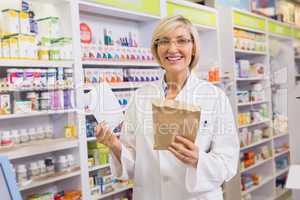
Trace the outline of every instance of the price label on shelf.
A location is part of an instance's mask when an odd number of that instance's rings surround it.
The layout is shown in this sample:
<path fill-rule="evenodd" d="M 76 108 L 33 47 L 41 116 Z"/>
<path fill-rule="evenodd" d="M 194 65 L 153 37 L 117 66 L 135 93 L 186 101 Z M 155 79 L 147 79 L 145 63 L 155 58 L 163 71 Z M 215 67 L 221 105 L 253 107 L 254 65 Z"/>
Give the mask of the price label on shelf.
<path fill-rule="evenodd" d="M 168 2 L 167 5 L 167 14 L 168 16 L 177 15 L 181 15 L 187 18 L 193 22 L 195 24 L 208 26 L 212 27 L 216 27 L 216 15 L 214 12 L 206 10 L 202 10 L 198 8 L 194 8 L 182 5 L 176 4 L 177 3 Z"/>
<path fill-rule="evenodd" d="M 259 17 L 245 13 L 238 11 L 234 11 L 233 16 L 234 24 L 242 27 L 249 28 L 254 30 L 265 31 L 266 24 L 265 20 Z"/>
<path fill-rule="evenodd" d="M 288 37 L 292 36 L 292 30 L 290 26 L 289 25 L 278 22 L 272 21 L 268 21 L 268 31 L 271 33 L 283 36 L 287 36 Z"/>

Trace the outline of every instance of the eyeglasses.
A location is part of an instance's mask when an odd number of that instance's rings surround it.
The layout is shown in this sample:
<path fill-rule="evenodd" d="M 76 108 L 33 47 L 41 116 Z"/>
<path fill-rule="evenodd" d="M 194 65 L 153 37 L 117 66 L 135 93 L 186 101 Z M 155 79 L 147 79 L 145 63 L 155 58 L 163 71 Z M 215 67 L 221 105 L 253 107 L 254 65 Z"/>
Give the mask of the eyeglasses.
<path fill-rule="evenodd" d="M 172 43 L 174 43 L 176 47 L 184 47 L 189 43 L 194 41 L 192 39 L 182 38 L 176 39 L 173 41 L 168 39 L 162 38 L 163 39 L 158 39 L 156 40 L 156 44 L 161 47 L 170 47 Z"/>

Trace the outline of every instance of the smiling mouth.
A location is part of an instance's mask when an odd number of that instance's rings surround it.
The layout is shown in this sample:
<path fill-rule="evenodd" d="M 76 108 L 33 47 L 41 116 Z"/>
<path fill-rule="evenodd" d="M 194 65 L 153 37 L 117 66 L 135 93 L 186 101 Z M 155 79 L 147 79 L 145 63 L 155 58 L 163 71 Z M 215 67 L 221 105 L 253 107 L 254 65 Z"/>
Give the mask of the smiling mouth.
<path fill-rule="evenodd" d="M 167 56 L 166 59 L 170 62 L 175 62 L 179 61 L 184 57 L 182 56 Z"/>

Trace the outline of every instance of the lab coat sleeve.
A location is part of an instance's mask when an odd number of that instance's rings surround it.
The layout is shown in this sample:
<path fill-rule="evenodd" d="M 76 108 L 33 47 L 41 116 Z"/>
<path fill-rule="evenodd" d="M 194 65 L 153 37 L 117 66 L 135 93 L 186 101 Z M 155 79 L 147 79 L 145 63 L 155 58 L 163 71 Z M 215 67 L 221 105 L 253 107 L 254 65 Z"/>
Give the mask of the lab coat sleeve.
<path fill-rule="evenodd" d="M 121 162 L 117 159 L 113 153 L 110 154 L 110 159 L 112 174 L 117 177 L 123 179 L 132 179 L 134 175 L 135 159 L 135 145 L 136 139 L 135 135 L 136 125 L 136 117 L 134 96 L 129 103 L 129 106 L 124 118 L 121 135 L 120 137 L 121 145 Z"/>
<path fill-rule="evenodd" d="M 239 141 L 237 132 L 235 124 L 234 116 L 232 110 L 229 100 L 224 93 L 220 91 L 219 97 L 216 101 L 216 119 L 213 125 L 212 132 L 212 141 L 210 146 L 210 150 L 206 152 L 200 150 L 198 163 L 196 168 L 188 166 L 186 173 L 186 187 L 189 192 L 193 193 L 195 192 L 202 193 L 215 190 L 219 188 L 224 182 L 229 180 L 236 174 L 238 165 L 239 153 Z M 196 143 L 199 144 L 198 137 Z"/>

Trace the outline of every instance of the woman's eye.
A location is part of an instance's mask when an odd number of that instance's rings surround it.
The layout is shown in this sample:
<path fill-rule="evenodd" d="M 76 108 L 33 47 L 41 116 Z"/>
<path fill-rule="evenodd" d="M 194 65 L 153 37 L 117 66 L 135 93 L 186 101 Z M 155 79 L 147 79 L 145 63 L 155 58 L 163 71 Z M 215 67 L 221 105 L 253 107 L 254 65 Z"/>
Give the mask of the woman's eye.
<path fill-rule="evenodd" d="M 186 44 L 187 43 L 187 39 L 178 39 L 177 42 L 177 44 L 182 45 Z"/>

